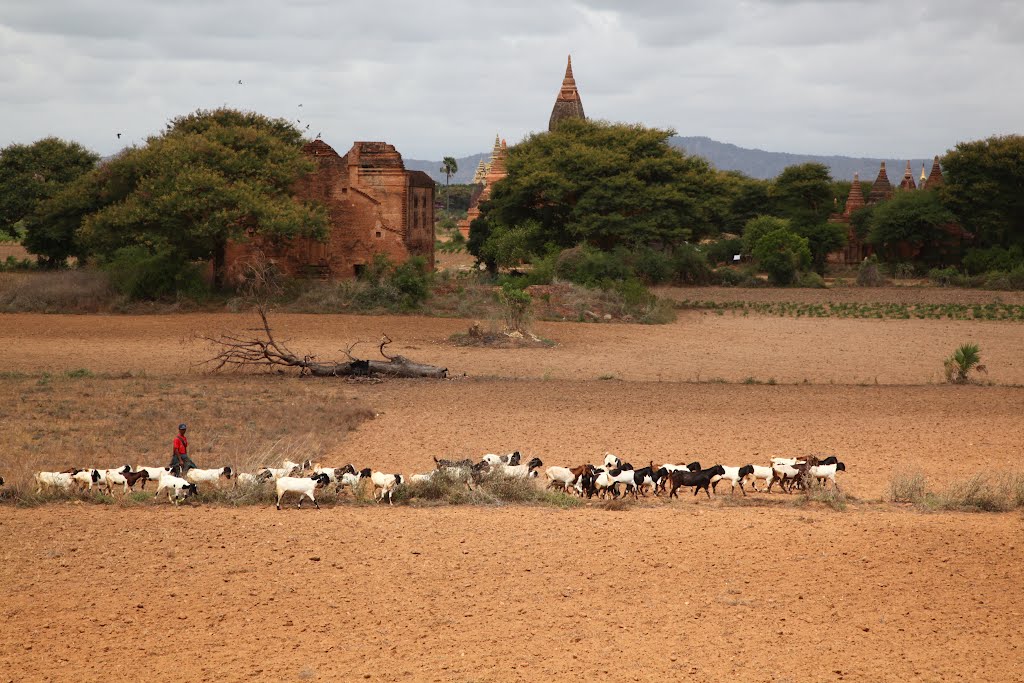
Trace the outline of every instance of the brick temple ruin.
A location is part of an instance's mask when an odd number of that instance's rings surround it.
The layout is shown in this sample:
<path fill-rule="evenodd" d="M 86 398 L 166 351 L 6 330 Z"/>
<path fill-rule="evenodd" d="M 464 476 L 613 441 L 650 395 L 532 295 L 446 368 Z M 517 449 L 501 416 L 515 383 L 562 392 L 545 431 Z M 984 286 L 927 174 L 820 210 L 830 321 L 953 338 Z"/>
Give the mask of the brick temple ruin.
<path fill-rule="evenodd" d="M 315 163 L 315 170 L 297 182 L 296 193 L 299 198 L 320 201 L 327 209 L 329 219 L 328 238 L 323 242 L 309 238 L 298 238 L 280 242 L 257 238 L 244 242 L 229 242 L 226 254 L 226 268 L 229 279 L 241 276 L 245 264 L 260 255 L 271 260 L 286 275 L 338 279 L 354 278 L 381 253 L 396 264 L 415 256 L 423 256 L 432 270 L 434 265 L 434 217 L 435 183 L 427 173 L 406 170 L 402 157 L 393 145 L 382 142 L 356 142 L 343 157 L 319 138 L 305 145 L 302 150 Z"/>
<path fill-rule="evenodd" d="M 858 174 L 854 174 L 853 182 L 842 212 L 836 213 L 829 218 L 829 222 L 842 224 L 847 227 L 848 244 L 840 254 L 840 260 L 848 264 L 856 264 L 873 253 L 872 247 L 864 242 L 857 234 L 852 223 L 851 215 L 859 209 L 876 204 L 892 198 L 894 192 L 919 191 L 935 191 L 944 184 L 939 157 L 935 155 L 931 171 L 926 177 L 923 165 L 919 181 L 915 183 L 909 160 L 900 184 L 894 188 L 888 177 L 885 162 L 881 162 L 879 172 L 865 200 Z M 965 240 L 971 240 L 973 236 L 956 223 L 951 223 L 944 227 L 950 247 L 955 247 Z M 903 245 L 901 249 L 904 260 L 911 260 L 917 256 L 910 245 Z"/>

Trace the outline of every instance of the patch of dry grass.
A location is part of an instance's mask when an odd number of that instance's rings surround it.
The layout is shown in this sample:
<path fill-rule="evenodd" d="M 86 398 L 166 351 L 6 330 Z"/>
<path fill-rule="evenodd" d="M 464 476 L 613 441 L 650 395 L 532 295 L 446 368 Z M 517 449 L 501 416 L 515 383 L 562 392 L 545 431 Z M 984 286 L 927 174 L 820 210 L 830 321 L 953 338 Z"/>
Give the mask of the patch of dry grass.
<path fill-rule="evenodd" d="M 0 312 L 77 313 L 92 313 L 110 310 L 120 298 L 113 290 L 105 273 L 92 270 L 58 270 L 27 274 L 0 279 Z"/>
<path fill-rule="evenodd" d="M 366 405 L 346 394 L 350 391 L 342 383 L 308 382 L 293 377 L 253 376 L 164 378 L 91 376 L 85 372 L 59 376 L 0 377 L 0 421 L 4 426 L 4 447 L 0 454 L 0 473 L 7 481 L 0 496 L 25 503 L 40 502 L 34 495 L 33 472 L 41 470 L 61 470 L 71 467 L 165 466 L 170 459 L 170 447 L 179 421 L 188 423 L 192 457 L 201 468 L 228 466 L 243 473 L 264 465 L 277 465 L 283 460 L 317 459 L 345 439 L 347 433 L 374 414 Z M 231 495 L 245 499 L 249 491 Z"/>
<path fill-rule="evenodd" d="M 982 473 L 963 479 L 954 480 L 943 489 L 935 491 L 928 490 L 927 481 L 922 473 L 917 471 L 896 473 L 890 483 L 889 500 L 893 502 L 908 503 L 923 511 L 950 511 L 1005 512 L 1024 508 L 1024 471 Z"/>

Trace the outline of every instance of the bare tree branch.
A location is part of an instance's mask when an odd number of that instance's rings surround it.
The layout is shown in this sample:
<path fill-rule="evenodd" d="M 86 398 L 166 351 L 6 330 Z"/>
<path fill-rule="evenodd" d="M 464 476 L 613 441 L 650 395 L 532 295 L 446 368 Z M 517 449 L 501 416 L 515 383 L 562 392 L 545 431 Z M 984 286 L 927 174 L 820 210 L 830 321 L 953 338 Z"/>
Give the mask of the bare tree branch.
<path fill-rule="evenodd" d="M 241 337 L 232 333 L 226 333 L 216 337 L 201 335 L 197 337 L 212 345 L 216 351 L 216 355 L 198 364 L 211 366 L 214 372 L 225 370 L 238 370 L 244 368 L 298 368 L 300 376 L 329 377 L 372 376 L 447 378 L 447 368 L 416 363 L 399 355 L 389 356 L 383 348 L 392 341 L 385 333 L 378 350 L 387 361 L 363 360 L 352 355 L 353 348 L 361 342 L 355 342 L 342 351 L 349 360 L 320 362 L 315 355 L 306 354 L 301 357 L 292 352 L 285 343 L 275 339 L 267 314 L 266 304 L 258 301 L 255 307 L 262 323 L 261 336 L 253 337 Z"/>

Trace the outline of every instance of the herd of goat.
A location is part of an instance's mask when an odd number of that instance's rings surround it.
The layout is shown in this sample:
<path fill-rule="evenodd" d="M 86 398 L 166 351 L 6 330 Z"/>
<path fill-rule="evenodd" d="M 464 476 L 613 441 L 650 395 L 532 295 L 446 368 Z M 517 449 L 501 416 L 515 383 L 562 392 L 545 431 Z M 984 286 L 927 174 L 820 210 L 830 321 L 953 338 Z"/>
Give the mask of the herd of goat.
<path fill-rule="evenodd" d="M 124 466 L 118 469 L 72 468 L 62 472 L 36 472 L 37 495 L 47 489 L 86 490 L 100 487 L 111 493 L 114 486 L 121 486 L 126 493 L 140 483 L 143 490 L 150 481 L 156 484 L 155 498 L 166 491 L 170 501 L 176 504 L 198 492 L 197 484 L 214 485 L 233 479 L 239 486 L 260 486 L 274 480 L 278 510 L 285 494 L 297 494 L 299 508 L 306 497 L 319 509 L 315 496 L 316 491 L 334 483 L 339 494 L 347 487 L 354 491 L 358 486 L 370 485 L 375 502 L 386 500 L 392 505 L 394 493 L 404 484 L 430 481 L 438 475 L 471 488 L 493 475 L 527 479 L 538 478 L 543 462 L 536 456 L 523 465 L 521 453 L 517 451 L 506 455 L 487 454 L 479 461 L 434 459 L 435 470 L 410 476 L 376 471 L 369 468 L 358 470 L 351 464 L 335 468 L 312 462 L 297 463 L 285 460 L 280 468 L 263 467 L 253 473 L 234 473 L 230 466 L 216 469 L 189 469 L 183 475 L 177 468 Z M 748 465 L 737 467 L 719 465 L 703 468 L 700 463 L 654 465 L 638 468 L 609 452 L 600 466 L 585 464 L 571 468 L 555 466 L 546 470 L 547 487 L 583 497 L 632 495 L 636 498 L 650 491 L 657 495 L 667 492 L 669 497 L 678 497 L 678 488 L 690 487 L 697 496 L 701 490 L 710 498 L 720 482 L 727 481 L 733 493 L 737 485 L 746 496 L 745 484 L 756 492 L 758 482 L 763 482 L 768 493 L 776 483 L 783 492 L 806 488 L 813 482 L 830 483 L 838 490 L 836 474 L 847 469 L 836 457 L 773 458 L 768 466 Z"/>

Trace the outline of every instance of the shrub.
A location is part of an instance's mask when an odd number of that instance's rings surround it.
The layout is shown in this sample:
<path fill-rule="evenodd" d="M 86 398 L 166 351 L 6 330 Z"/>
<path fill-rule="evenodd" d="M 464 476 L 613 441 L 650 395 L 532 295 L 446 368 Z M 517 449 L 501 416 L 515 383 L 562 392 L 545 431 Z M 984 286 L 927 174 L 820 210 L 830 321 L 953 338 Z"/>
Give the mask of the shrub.
<path fill-rule="evenodd" d="M 834 487 L 827 488 L 823 485 L 814 477 L 809 477 L 809 480 L 802 492 L 802 498 L 801 502 L 805 503 L 812 502 L 819 502 L 836 511 L 845 511 L 847 503 L 847 496 L 843 493 Z"/>
<path fill-rule="evenodd" d="M 531 295 L 521 289 L 516 288 L 510 283 L 505 283 L 498 294 L 502 308 L 506 331 L 527 332 L 532 300 Z"/>
<path fill-rule="evenodd" d="M 909 279 L 915 277 L 916 273 L 916 269 L 913 263 L 900 262 L 902 263 L 896 263 L 892 265 L 892 274 L 895 279 Z"/>
<path fill-rule="evenodd" d="M 962 263 L 965 270 L 968 274 L 976 274 L 987 273 L 991 271 L 1011 271 L 1017 268 L 1024 268 L 1024 249 L 1019 245 L 1015 245 L 1009 248 L 995 246 L 988 248 L 978 248 L 968 249 L 965 254 Z"/>
<path fill-rule="evenodd" d="M 694 246 L 687 244 L 683 244 L 674 249 L 672 255 L 672 266 L 674 273 L 674 280 L 680 284 L 700 285 L 712 283 L 713 279 L 713 272 L 705 255 Z"/>
<path fill-rule="evenodd" d="M 157 300 L 176 296 L 202 300 L 209 292 L 202 278 L 200 267 L 171 252 L 154 253 L 142 245 L 119 248 L 101 268 L 109 274 L 111 284 L 115 290 L 133 300 Z"/>
<path fill-rule="evenodd" d="M 944 361 L 946 381 L 950 383 L 963 384 L 970 382 L 969 374 L 972 370 L 976 372 L 986 372 L 986 367 L 980 363 L 980 349 L 977 344 L 965 343 L 958 347 L 951 356 Z"/>
<path fill-rule="evenodd" d="M 873 255 L 864 259 L 858 267 L 857 285 L 863 287 L 877 287 L 886 284 L 886 279 L 881 270 L 877 257 Z"/>
<path fill-rule="evenodd" d="M 807 288 L 826 288 L 826 284 L 821 275 L 814 271 L 810 271 L 800 275 L 796 283 L 798 287 Z"/>
<path fill-rule="evenodd" d="M 948 267 L 946 268 L 934 268 L 928 271 L 928 278 L 935 284 L 942 287 L 953 286 L 966 286 L 968 283 L 967 278 L 954 267 Z"/>
<path fill-rule="evenodd" d="M 753 254 L 763 270 L 767 272 L 773 284 L 788 285 L 793 281 L 798 270 L 805 270 L 811 266 L 811 255 L 807 239 L 799 236 L 784 227 L 766 234 L 758 239 Z"/>
<path fill-rule="evenodd" d="M 919 470 L 897 473 L 890 482 L 889 491 L 889 500 L 896 502 L 911 503 L 919 505 L 925 501 L 926 495 L 926 479 Z"/>
<path fill-rule="evenodd" d="M 633 271 L 620 252 L 616 255 L 598 250 L 587 245 L 582 245 L 562 251 L 558 256 L 555 263 L 555 273 L 559 278 L 591 287 L 601 286 L 603 282 L 627 279 L 633 275 Z"/>
<path fill-rule="evenodd" d="M 1017 472 L 998 472 L 987 474 L 977 474 L 966 479 L 954 481 L 944 490 L 937 492 L 928 492 L 925 477 L 920 472 L 898 473 L 890 483 L 890 499 L 895 502 L 912 503 L 920 509 L 928 511 L 937 510 L 986 512 L 1006 512 L 1024 507 L 1024 474 Z"/>
<path fill-rule="evenodd" d="M 734 255 L 744 253 L 743 239 L 739 238 L 730 238 L 716 241 L 706 246 L 704 250 L 708 261 L 713 264 L 732 264 Z"/>
<path fill-rule="evenodd" d="M 6 260 L 0 263 L 0 272 L 5 272 L 28 271 L 39 269 L 39 264 L 38 260 L 26 258 L 22 259 L 17 259 L 14 255 L 9 255 Z"/>
<path fill-rule="evenodd" d="M 674 262 L 671 255 L 649 248 L 642 248 L 634 253 L 632 257 L 634 273 L 648 285 L 657 285 L 671 281 L 675 274 Z"/>
<path fill-rule="evenodd" d="M 713 270 L 713 283 L 724 286 L 739 286 L 747 279 L 743 273 L 734 269 L 726 267 L 721 267 Z"/>
<path fill-rule="evenodd" d="M 762 215 L 751 219 L 745 224 L 742 241 L 743 249 L 742 253 L 750 255 L 753 254 L 759 240 L 764 236 L 771 232 L 781 229 L 791 230 L 791 222 L 787 219 L 766 215 Z"/>
<path fill-rule="evenodd" d="M 425 257 L 417 256 L 409 259 L 400 265 L 394 268 L 390 276 L 391 281 L 397 290 L 401 299 L 400 304 L 403 308 L 410 309 L 419 307 L 429 296 L 430 275 L 427 269 Z"/>

